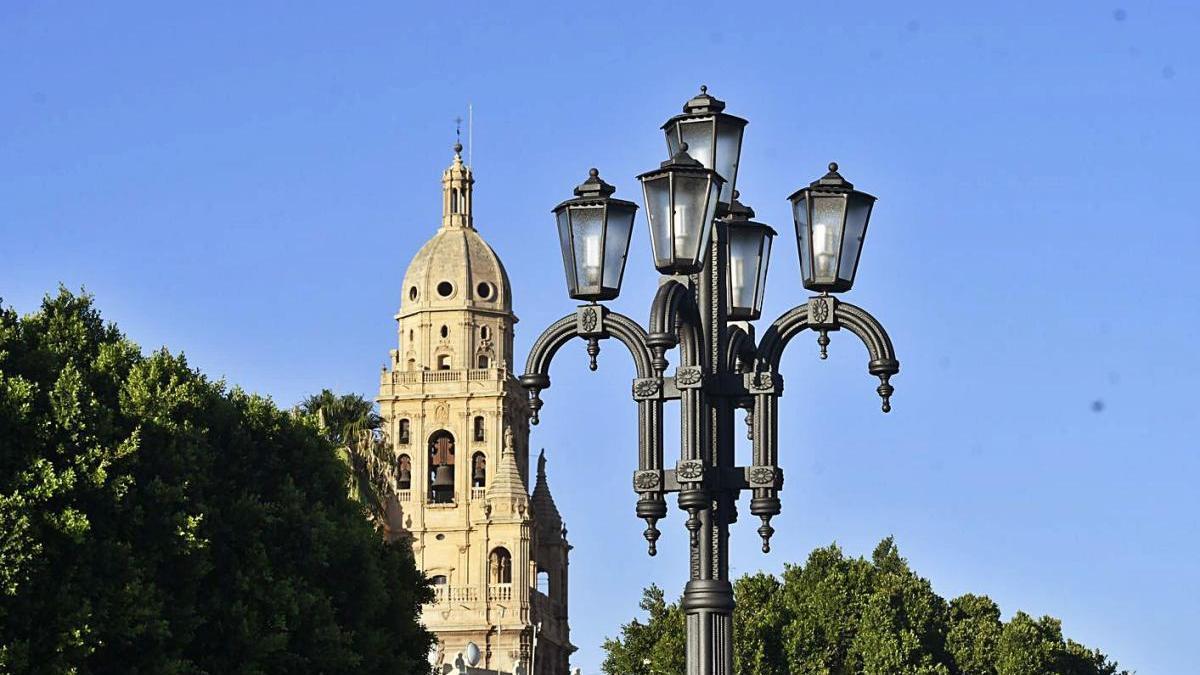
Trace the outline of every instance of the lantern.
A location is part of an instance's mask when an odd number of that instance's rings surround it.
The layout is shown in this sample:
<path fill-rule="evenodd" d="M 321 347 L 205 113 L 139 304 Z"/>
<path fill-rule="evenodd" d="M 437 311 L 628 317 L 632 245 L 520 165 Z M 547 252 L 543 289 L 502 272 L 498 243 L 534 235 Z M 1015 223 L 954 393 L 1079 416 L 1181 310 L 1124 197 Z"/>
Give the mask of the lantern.
<path fill-rule="evenodd" d="M 660 165 L 660 169 L 644 173 L 637 177 L 642 182 L 655 266 L 662 274 L 689 274 L 697 272 L 703 267 L 704 258 L 703 253 L 709 243 L 720 191 L 726 181 L 716 172 L 707 168 L 688 154 L 688 143 L 681 143 L 673 157 Z"/>
<path fill-rule="evenodd" d="M 599 178 L 598 170 L 593 168 L 584 182 L 574 190 L 576 197 L 563 202 L 554 208 L 558 228 L 569 297 L 587 301 L 598 301 L 616 298 L 619 294 L 637 205 L 632 202 L 611 198 L 616 189 Z"/>
<path fill-rule="evenodd" d="M 754 211 L 737 200 L 739 194 L 735 191 L 728 215 L 724 220 L 726 227 L 728 251 L 728 265 L 726 274 L 728 315 L 732 320 L 757 320 L 761 315 L 766 278 L 772 242 L 777 232 L 768 225 L 752 221 Z"/>
<path fill-rule="evenodd" d="M 825 176 L 791 195 L 803 282 L 806 289 L 822 292 L 839 292 L 848 290 L 852 287 L 872 208 L 876 198 L 868 194 L 858 191 L 838 173 L 838 164 L 831 163 Z"/>
<path fill-rule="evenodd" d="M 748 120 L 724 113 L 725 103 L 708 94 L 706 86 L 701 86 L 701 93 L 688 101 L 683 108 L 683 114 L 674 116 L 663 125 L 670 156 L 677 154 L 681 145 L 687 144 L 689 154 L 706 168 L 714 170 L 726 181 L 720 193 L 719 202 L 726 206 L 731 203 L 736 181 L 744 130 Z"/>

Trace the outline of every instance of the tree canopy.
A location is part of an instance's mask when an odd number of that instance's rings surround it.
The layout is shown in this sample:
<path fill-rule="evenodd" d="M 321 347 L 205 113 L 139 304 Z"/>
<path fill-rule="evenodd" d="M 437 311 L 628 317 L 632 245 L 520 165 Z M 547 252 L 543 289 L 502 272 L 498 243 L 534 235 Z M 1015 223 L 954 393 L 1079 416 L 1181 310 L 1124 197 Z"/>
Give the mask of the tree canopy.
<path fill-rule="evenodd" d="M 879 544 L 870 560 L 846 557 L 836 545 L 813 551 L 805 564 L 786 566 L 781 578 L 763 573 L 743 576 L 735 582 L 735 673 L 745 675 L 1129 675 L 1099 651 L 1063 638 L 1060 621 L 1047 616 L 1037 620 L 1020 611 L 1004 623 L 999 607 L 988 597 L 968 594 L 947 602 L 933 591 L 930 582 L 913 573 L 890 537 Z M 667 603 L 661 588 L 646 588 L 641 606 L 648 616 L 646 621 L 635 619 L 621 628 L 621 637 L 606 639 L 603 671 L 612 675 L 643 675 L 684 672 L 686 630 L 680 603 Z"/>
<path fill-rule="evenodd" d="M 99 315 L 90 297 L 61 290 L 26 317 L 0 306 L 0 673 L 424 673 L 431 636 L 418 623 L 420 605 L 431 596 L 407 546 L 384 543 L 358 504 L 346 498 L 346 469 L 311 417 L 283 412 L 268 400 L 210 380 L 165 349 L 146 355 Z"/>
<path fill-rule="evenodd" d="M 394 540 L 399 539 L 403 530 L 397 480 L 396 459 L 384 427 L 384 420 L 375 410 L 374 404 L 361 395 L 354 393 L 337 395 L 327 388 L 319 393 L 305 398 L 298 406 L 298 411 L 316 419 L 323 435 L 336 446 L 339 456 L 349 468 L 346 487 L 348 495 L 360 503 L 368 512 L 382 535 Z"/>

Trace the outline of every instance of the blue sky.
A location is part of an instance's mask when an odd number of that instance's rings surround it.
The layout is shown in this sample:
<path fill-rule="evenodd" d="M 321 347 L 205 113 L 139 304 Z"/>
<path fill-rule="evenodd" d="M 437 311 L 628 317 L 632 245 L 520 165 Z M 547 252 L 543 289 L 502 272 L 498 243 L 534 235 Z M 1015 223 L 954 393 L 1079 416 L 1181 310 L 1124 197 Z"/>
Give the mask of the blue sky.
<path fill-rule="evenodd" d="M 60 283 L 93 291 L 106 315 L 146 348 L 169 345 L 204 370 L 287 405 L 323 387 L 373 394 L 394 333 L 403 269 L 440 220 L 439 175 L 450 158 L 454 121 L 473 102 L 477 226 L 509 266 L 515 294 L 519 364 L 541 328 L 569 310 L 550 211 L 596 165 L 623 197 L 640 200 L 633 177 L 665 158 L 659 125 L 703 84 L 749 120 L 738 188 L 762 219 L 781 230 L 767 287 L 767 318 L 803 301 L 785 197 L 836 160 L 847 178 L 879 198 L 851 301 L 872 311 L 889 328 L 902 363 L 891 415 L 881 415 L 861 344 L 835 333 L 828 362 L 817 361 L 815 341 L 795 340 L 782 366 L 788 385 L 781 438 L 788 481 L 774 551 L 761 556 L 745 502 L 732 547 L 735 573 L 780 568 L 833 541 L 859 556 L 888 534 L 940 594 L 989 593 L 1005 610 L 1060 616 L 1067 633 L 1145 674 L 1191 672 L 1190 643 L 1200 619 L 1200 505 L 1195 417 L 1200 298 L 1195 282 L 1200 240 L 1194 188 L 1200 172 L 1200 6 L 1193 2 L 815 3 L 524 5 L 509 3 L 228 3 L 65 3 L 11 0 L 0 5 L 0 297 L 23 312 Z M 634 405 L 627 399 L 632 367 L 614 344 L 602 353 L 599 373 L 588 373 L 582 343 L 560 354 L 533 444 L 547 448 L 555 494 L 573 540 L 571 617 L 579 667 L 596 673 L 602 638 L 634 615 L 641 587 L 653 581 L 674 592 L 686 579 L 684 520 L 673 510 L 655 559 L 646 558 L 628 481 L 635 462 Z M 655 279 L 640 219 L 618 308 L 643 320 Z M 600 417 L 582 427 L 612 434 L 582 433 L 576 410 L 586 404 Z"/>

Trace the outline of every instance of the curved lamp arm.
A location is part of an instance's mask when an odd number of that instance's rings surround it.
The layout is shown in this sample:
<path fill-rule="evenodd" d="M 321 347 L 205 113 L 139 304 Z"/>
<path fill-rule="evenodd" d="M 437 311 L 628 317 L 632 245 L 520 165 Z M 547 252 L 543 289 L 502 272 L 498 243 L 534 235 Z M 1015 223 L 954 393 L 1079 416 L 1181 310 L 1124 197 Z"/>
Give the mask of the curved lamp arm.
<path fill-rule="evenodd" d="M 784 384 L 777 371 L 783 351 L 792 338 L 807 329 L 819 331 L 822 356 L 828 343 L 827 332 L 847 328 L 861 339 L 869 352 L 868 372 L 880 378 L 881 383 L 877 390 L 882 400 L 882 411 L 890 412 L 890 397 L 893 391 L 889 378 L 900 370 L 889 336 L 877 320 L 864 310 L 829 296 L 819 296 L 782 314 L 766 331 L 759 346 L 755 371 L 745 374 L 746 387 L 754 396 L 752 427 L 754 464 L 749 473 L 753 495 L 749 510 L 763 521 L 758 529 L 763 542 L 763 551 L 768 553 L 774 528 L 770 524 L 773 516 L 779 514 L 781 507 L 778 493 L 783 484 L 783 472 L 778 466 L 778 400 Z"/>
<path fill-rule="evenodd" d="M 635 477 L 635 489 L 640 493 L 636 513 L 649 524 L 644 534 L 648 542 L 650 555 L 654 555 L 659 534 L 656 524 L 667 512 L 664 493 L 662 412 L 663 408 L 663 386 L 661 370 L 653 367 L 647 334 L 636 322 L 624 315 L 610 311 L 600 304 L 580 306 L 575 313 L 564 317 L 547 328 L 534 343 L 527 360 L 526 371 L 518 380 L 529 392 L 532 424 L 538 424 L 538 412 L 542 406 L 540 391 L 550 387 L 549 369 L 554 356 L 562 346 L 577 336 L 588 341 L 588 352 L 592 357 L 594 370 L 595 358 L 599 351 L 598 340 L 615 337 L 629 349 L 638 376 L 633 385 L 633 394 L 638 407 L 639 470 Z"/>
<path fill-rule="evenodd" d="M 881 383 L 877 390 L 882 400 L 882 409 L 885 413 L 890 411 L 890 397 L 894 390 L 889 381 L 899 370 L 899 362 L 896 358 L 890 338 L 880 323 L 866 311 L 849 303 L 844 303 L 831 296 L 818 296 L 784 313 L 769 328 L 764 335 L 758 350 L 758 369 L 767 372 L 777 372 L 783 351 L 791 339 L 804 330 L 813 329 L 823 334 L 845 327 L 861 339 L 869 353 L 868 373 L 879 377 Z M 827 344 L 827 337 L 822 345 Z"/>

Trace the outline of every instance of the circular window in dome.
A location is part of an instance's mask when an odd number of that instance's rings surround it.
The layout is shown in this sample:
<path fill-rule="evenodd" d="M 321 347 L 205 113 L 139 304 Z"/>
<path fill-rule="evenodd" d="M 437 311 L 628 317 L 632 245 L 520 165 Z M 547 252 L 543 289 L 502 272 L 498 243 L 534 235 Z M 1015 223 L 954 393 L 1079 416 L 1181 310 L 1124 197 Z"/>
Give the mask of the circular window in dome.
<path fill-rule="evenodd" d="M 412 286 L 409 290 L 409 299 L 413 301 L 417 300 L 418 296 L 418 290 L 416 286 Z"/>
<path fill-rule="evenodd" d="M 476 292 L 478 298 L 485 300 L 491 300 L 495 295 L 495 289 L 493 285 L 487 282 L 482 282 L 477 285 Z"/>
<path fill-rule="evenodd" d="M 436 288 L 439 295 L 444 298 L 447 298 L 453 295 L 454 291 L 453 284 L 447 281 L 443 281 L 438 284 Z"/>

